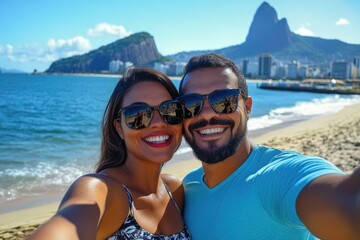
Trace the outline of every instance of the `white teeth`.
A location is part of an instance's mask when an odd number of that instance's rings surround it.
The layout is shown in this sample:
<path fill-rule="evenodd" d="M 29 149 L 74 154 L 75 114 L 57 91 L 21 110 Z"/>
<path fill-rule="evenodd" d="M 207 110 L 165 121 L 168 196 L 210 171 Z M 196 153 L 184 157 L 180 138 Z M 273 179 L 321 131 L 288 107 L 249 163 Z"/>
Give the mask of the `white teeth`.
<path fill-rule="evenodd" d="M 201 129 L 200 134 L 207 135 L 222 133 L 224 130 L 224 128 L 210 128 L 212 129 L 208 129 L 202 130 Z"/>
<path fill-rule="evenodd" d="M 161 136 L 151 137 L 145 138 L 145 141 L 155 143 L 162 143 L 166 141 L 170 138 L 168 135 L 163 135 L 165 136 Z"/>

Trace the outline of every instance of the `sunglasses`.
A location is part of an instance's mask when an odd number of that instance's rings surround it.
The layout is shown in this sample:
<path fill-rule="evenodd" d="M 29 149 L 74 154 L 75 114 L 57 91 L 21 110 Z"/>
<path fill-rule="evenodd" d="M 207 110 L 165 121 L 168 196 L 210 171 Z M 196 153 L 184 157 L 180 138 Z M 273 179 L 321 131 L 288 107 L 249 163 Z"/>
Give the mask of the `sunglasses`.
<path fill-rule="evenodd" d="M 127 126 L 131 129 L 137 130 L 145 128 L 149 126 L 152 120 L 153 116 L 153 111 L 157 110 L 162 118 L 165 122 L 171 125 L 175 125 L 183 123 L 184 118 L 185 114 L 183 106 L 178 100 L 171 100 L 162 102 L 159 106 L 152 107 L 145 103 L 135 103 L 129 106 L 120 109 L 117 114 L 116 120 L 119 120 L 121 116 L 121 112 L 124 116 L 124 119 Z"/>
<path fill-rule="evenodd" d="M 208 99 L 211 107 L 216 113 L 227 114 L 235 112 L 238 106 L 238 97 L 241 92 L 240 89 L 224 89 L 222 90 L 217 90 L 207 95 L 193 94 L 184 95 L 178 98 L 177 99 L 184 105 L 185 109 L 185 118 L 187 119 L 197 117 L 203 108 L 204 100 Z"/>

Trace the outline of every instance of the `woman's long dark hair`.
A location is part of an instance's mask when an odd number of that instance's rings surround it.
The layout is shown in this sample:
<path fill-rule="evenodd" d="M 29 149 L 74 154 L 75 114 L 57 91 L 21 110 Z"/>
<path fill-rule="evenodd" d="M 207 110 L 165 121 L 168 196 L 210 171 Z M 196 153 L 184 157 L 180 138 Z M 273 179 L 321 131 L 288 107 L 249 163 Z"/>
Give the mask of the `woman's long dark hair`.
<path fill-rule="evenodd" d="M 127 71 L 119 81 L 116 86 L 107 104 L 102 121 L 102 139 L 100 153 L 100 158 L 96 166 L 96 171 L 97 173 L 107 168 L 119 166 L 123 164 L 127 156 L 127 152 L 126 145 L 123 139 L 121 139 L 116 130 L 113 122 L 116 117 L 117 113 L 122 106 L 124 96 L 128 90 L 139 82 L 150 81 L 157 82 L 163 85 L 167 90 L 173 99 L 179 96 L 177 89 L 169 78 L 161 72 L 151 69 L 132 68 L 127 70 Z"/>

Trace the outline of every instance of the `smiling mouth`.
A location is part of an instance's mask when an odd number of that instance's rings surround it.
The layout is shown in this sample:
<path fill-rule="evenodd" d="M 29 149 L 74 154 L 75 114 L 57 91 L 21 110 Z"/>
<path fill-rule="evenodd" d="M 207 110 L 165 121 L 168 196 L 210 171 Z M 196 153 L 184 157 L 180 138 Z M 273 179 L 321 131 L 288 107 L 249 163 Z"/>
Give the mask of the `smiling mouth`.
<path fill-rule="evenodd" d="M 213 135 L 222 133 L 225 129 L 226 128 L 219 127 L 217 128 L 213 128 L 200 130 L 199 133 L 202 135 Z"/>
<path fill-rule="evenodd" d="M 147 142 L 155 144 L 159 144 L 167 142 L 170 138 L 170 136 L 168 135 L 162 135 L 160 136 L 148 137 L 144 139 Z"/>

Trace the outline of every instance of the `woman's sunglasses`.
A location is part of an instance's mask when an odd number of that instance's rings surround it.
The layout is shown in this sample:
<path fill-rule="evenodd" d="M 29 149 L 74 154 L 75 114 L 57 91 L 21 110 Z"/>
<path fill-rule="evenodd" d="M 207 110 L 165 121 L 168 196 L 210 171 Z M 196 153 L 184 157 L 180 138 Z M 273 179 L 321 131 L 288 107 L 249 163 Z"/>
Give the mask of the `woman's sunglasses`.
<path fill-rule="evenodd" d="M 152 107 L 145 103 L 135 103 L 129 106 L 120 109 L 117 114 L 116 120 L 119 120 L 121 116 L 121 112 L 124 116 L 125 124 L 130 128 L 136 130 L 145 128 L 150 125 L 153 117 L 153 111 L 157 110 L 162 118 L 165 122 L 171 125 L 175 125 L 183 123 L 184 118 L 185 114 L 183 105 L 177 100 L 168 100 L 170 101 L 165 101 L 158 106 Z"/>
<path fill-rule="evenodd" d="M 198 116 L 201 111 L 203 107 L 204 101 L 207 98 L 213 110 L 217 113 L 227 114 L 235 112 L 237 108 L 238 104 L 238 97 L 240 93 L 240 89 L 224 89 L 222 90 L 217 90 L 207 95 L 193 94 L 184 95 L 178 98 L 179 102 L 183 104 L 185 108 L 185 117 L 186 119 Z"/>

